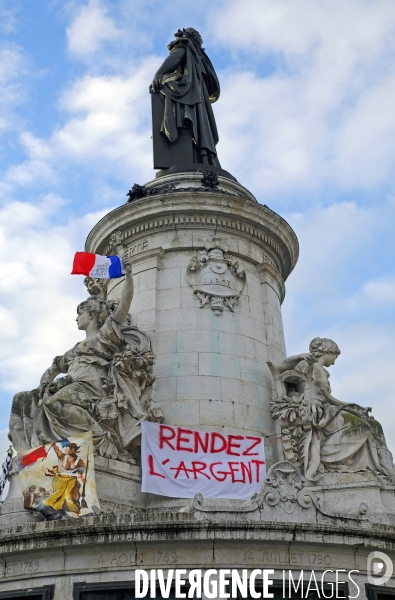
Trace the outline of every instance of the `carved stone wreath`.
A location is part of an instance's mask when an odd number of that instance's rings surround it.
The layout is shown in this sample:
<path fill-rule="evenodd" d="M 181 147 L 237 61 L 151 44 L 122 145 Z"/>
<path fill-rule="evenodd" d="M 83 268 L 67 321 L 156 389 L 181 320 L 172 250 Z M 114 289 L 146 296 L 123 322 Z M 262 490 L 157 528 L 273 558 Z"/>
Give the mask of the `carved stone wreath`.
<path fill-rule="evenodd" d="M 200 309 L 209 305 L 216 315 L 220 315 L 225 310 L 234 311 L 234 307 L 238 302 L 245 285 L 246 278 L 245 271 L 241 269 L 238 262 L 233 260 L 227 253 L 227 245 L 221 242 L 219 237 L 214 237 L 206 241 L 204 250 L 198 251 L 187 267 L 186 277 L 188 282 L 194 290 L 195 297 L 199 300 Z"/>

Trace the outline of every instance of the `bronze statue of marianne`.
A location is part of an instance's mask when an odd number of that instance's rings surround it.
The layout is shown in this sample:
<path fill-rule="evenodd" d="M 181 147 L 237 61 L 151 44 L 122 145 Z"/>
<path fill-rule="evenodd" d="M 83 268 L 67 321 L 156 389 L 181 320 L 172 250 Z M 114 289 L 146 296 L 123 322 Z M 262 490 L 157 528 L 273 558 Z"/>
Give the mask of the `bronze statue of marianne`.
<path fill-rule="evenodd" d="M 154 168 L 159 169 L 182 166 L 196 167 L 200 164 L 220 168 L 216 148 L 219 138 L 211 104 L 219 99 L 220 91 L 219 82 L 213 66 L 202 46 L 203 41 L 199 33 L 194 28 L 179 30 L 175 35 L 176 39 L 168 45 L 170 53 L 157 72 L 149 89 L 152 97 L 154 162 Z"/>

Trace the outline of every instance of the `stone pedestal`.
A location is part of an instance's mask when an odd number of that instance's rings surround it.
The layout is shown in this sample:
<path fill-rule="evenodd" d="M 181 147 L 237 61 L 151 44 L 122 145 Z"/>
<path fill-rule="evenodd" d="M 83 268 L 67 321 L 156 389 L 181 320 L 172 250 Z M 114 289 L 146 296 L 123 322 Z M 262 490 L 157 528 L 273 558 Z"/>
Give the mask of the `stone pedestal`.
<path fill-rule="evenodd" d="M 80 589 L 96 591 L 98 598 L 106 598 L 104 592 L 112 589 L 116 598 L 115 589 L 133 589 L 135 569 L 173 569 L 243 569 L 274 569 L 273 580 L 280 583 L 284 572 L 291 571 L 297 580 L 302 569 L 307 582 L 312 569 L 318 581 L 326 570 L 326 581 L 335 581 L 335 570 L 341 570 L 339 580 L 349 582 L 348 593 L 355 598 L 357 591 L 347 578 L 347 572 L 353 569 L 352 579 L 359 585 L 358 599 L 367 598 L 367 567 L 369 554 L 377 548 L 395 562 L 395 554 L 393 546 L 394 526 L 381 527 L 369 521 L 354 522 L 344 519 L 335 521 L 317 513 L 311 508 L 289 515 L 281 508 L 244 510 L 240 505 L 226 510 L 213 506 L 197 506 L 190 502 L 182 509 L 154 509 L 134 512 L 130 515 L 111 515 L 74 520 L 20 524 L 1 527 L 0 546 L 0 594 L 17 590 L 40 590 L 48 586 L 55 600 L 72 600 Z M 393 587 L 395 581 L 391 580 L 380 591 L 386 594 L 386 587 Z"/>
<path fill-rule="evenodd" d="M 102 254 L 110 252 L 109 239 L 114 232 L 121 231 L 123 243 L 133 261 L 135 292 L 131 308 L 132 323 L 151 337 L 156 361 L 154 367 L 155 383 L 150 391 L 152 407 L 161 406 L 165 422 L 176 425 L 248 435 L 265 435 L 266 455 L 269 466 L 279 458 L 274 421 L 271 417 L 269 404 L 272 397 L 272 380 L 266 361 L 279 365 L 285 356 L 285 349 L 281 307 L 284 296 L 284 282 L 295 265 L 298 255 L 297 238 L 288 224 L 270 209 L 257 203 L 251 193 L 235 181 L 219 177 L 219 184 L 213 189 L 202 187 L 202 175 L 196 172 L 164 176 L 145 185 L 146 196 L 120 207 L 104 217 L 88 235 L 86 251 Z M 210 302 L 201 307 L 199 299 L 188 281 L 187 267 L 214 237 L 230 259 L 245 273 L 244 286 L 237 303 L 230 308 L 225 305 L 219 315 Z M 120 293 L 123 281 L 113 280 L 108 287 L 108 298 L 116 298 Z M 227 280 L 218 275 L 218 293 L 222 293 Z"/>
<path fill-rule="evenodd" d="M 95 471 L 102 516 L 47 522 L 24 510 L 14 462 L 9 494 L 0 511 L 0 594 L 18 590 L 44 590 L 41 597 L 65 600 L 81 597 L 82 590 L 92 590 L 91 598 L 115 598 L 118 590 L 132 589 L 136 569 L 274 569 L 273 580 L 280 582 L 284 570 L 298 578 L 302 569 L 309 575 L 313 569 L 318 579 L 327 570 L 357 570 L 353 577 L 360 589 L 358 598 L 366 598 L 368 558 L 373 549 L 382 551 L 395 561 L 395 515 L 394 486 L 385 478 L 369 473 L 326 473 L 317 484 L 308 486 L 296 466 L 285 460 L 279 426 L 270 413 L 270 402 L 277 392 L 266 362 L 278 367 L 286 355 L 280 305 L 284 298 L 284 282 L 297 262 L 298 248 L 297 238 L 287 223 L 270 209 L 257 203 L 252 194 L 237 182 L 220 176 L 215 187 L 207 187 L 198 171 L 162 176 L 140 189 L 140 198 L 124 205 L 104 217 L 89 234 L 85 250 L 104 255 L 110 253 L 110 236 L 121 231 L 123 245 L 133 260 L 135 292 L 131 308 L 131 323 L 150 336 L 156 360 L 154 385 L 146 389 L 152 408 L 160 407 L 168 424 L 239 434 L 264 436 L 269 475 L 260 494 L 247 501 L 206 500 L 198 496 L 189 501 L 142 494 L 140 466 L 95 457 Z M 112 280 L 108 287 L 108 298 L 118 298 L 123 280 Z M 356 598 L 356 588 L 349 585 L 349 594 Z M 328 573 L 327 581 L 335 581 L 335 574 Z M 395 587 L 394 579 L 387 581 L 387 587 Z"/>

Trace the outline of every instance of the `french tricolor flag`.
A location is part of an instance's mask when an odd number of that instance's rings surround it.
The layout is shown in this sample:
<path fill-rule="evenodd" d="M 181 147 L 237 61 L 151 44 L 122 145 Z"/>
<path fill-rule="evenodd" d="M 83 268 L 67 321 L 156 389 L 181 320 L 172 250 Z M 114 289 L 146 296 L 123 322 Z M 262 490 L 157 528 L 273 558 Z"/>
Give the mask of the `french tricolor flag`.
<path fill-rule="evenodd" d="M 118 278 L 123 276 L 122 267 L 122 262 L 119 256 L 103 256 L 91 253 L 83 252 L 77 252 L 74 257 L 73 266 L 71 274 L 80 274 L 94 278 Z"/>

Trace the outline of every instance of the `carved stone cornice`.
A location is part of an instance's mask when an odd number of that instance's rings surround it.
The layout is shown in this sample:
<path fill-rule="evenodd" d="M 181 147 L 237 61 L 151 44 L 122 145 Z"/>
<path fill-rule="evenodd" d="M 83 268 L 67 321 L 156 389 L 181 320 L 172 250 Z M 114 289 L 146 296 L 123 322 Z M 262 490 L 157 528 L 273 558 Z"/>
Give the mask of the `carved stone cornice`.
<path fill-rule="evenodd" d="M 393 551 L 395 536 L 395 526 L 391 523 L 384 525 L 368 522 L 365 528 L 355 521 L 347 522 L 345 518 L 320 522 L 281 522 L 269 519 L 245 521 L 240 519 L 231 519 L 216 523 L 213 529 L 213 523 L 192 518 L 190 513 L 172 510 L 167 507 L 162 508 L 154 507 L 149 510 L 139 511 L 132 515 L 112 515 L 100 517 L 47 522 L 16 524 L 0 526 L 1 538 L 0 550 L 2 554 L 12 552 L 35 551 L 49 547 L 53 551 L 64 546 L 82 546 L 115 542 L 119 543 L 152 542 L 156 544 L 165 540 L 176 540 L 198 543 L 202 540 L 207 543 L 216 540 L 234 540 L 238 544 L 252 541 L 257 543 L 278 542 L 293 544 L 314 542 L 328 545 L 328 538 L 332 544 L 352 547 L 355 554 L 355 547 L 367 548 L 369 552 L 372 546 L 376 546 L 383 550 Z"/>
<path fill-rule="evenodd" d="M 298 257 L 298 242 L 295 234 L 286 221 L 267 207 L 251 200 L 249 192 L 236 182 L 226 181 L 226 185 L 237 186 L 240 192 L 239 196 L 228 196 L 207 191 L 203 194 L 189 191 L 173 193 L 159 194 L 135 200 L 116 209 L 104 217 L 91 231 L 86 242 L 86 251 L 104 254 L 108 248 L 111 234 L 119 229 L 122 233 L 122 241 L 125 246 L 147 239 L 157 232 L 195 230 L 203 229 L 236 234 L 237 238 L 254 243 L 263 250 L 263 254 L 269 256 L 284 281 L 294 267 Z M 193 182 L 194 174 L 188 173 L 188 179 Z M 242 196 L 240 190 L 244 190 Z M 254 262 L 259 263 L 255 258 Z"/>
<path fill-rule="evenodd" d="M 263 246 L 265 250 L 271 252 L 274 258 L 277 259 L 277 269 L 286 270 L 287 260 L 286 254 L 271 236 L 263 232 L 260 228 L 245 222 L 241 218 L 229 217 L 223 218 L 209 212 L 199 213 L 196 210 L 195 214 L 174 214 L 170 216 L 163 217 L 159 216 L 134 224 L 132 220 L 126 227 L 123 232 L 123 243 L 127 245 L 129 239 L 134 241 L 140 238 L 141 239 L 154 232 L 167 230 L 198 229 L 206 228 L 220 231 L 235 232 L 237 236 L 245 239 L 249 241 L 254 241 Z M 104 255 L 110 252 L 110 243 L 103 250 Z"/>

